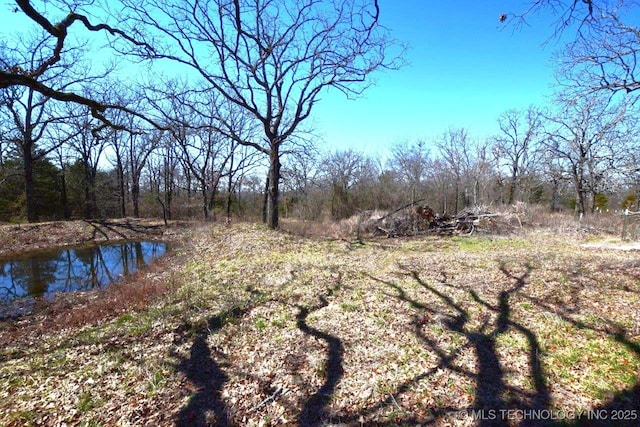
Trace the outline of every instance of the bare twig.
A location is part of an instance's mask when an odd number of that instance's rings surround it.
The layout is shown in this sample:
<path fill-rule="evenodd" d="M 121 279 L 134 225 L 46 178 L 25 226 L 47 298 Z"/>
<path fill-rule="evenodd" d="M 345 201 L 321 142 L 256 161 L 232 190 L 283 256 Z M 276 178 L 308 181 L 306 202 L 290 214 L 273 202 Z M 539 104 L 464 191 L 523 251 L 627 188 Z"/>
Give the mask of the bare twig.
<path fill-rule="evenodd" d="M 93 228 L 104 236 L 106 240 L 110 240 L 108 236 L 102 229 L 92 222 L 88 220 L 84 219 L 82 220 L 93 227 Z"/>
<path fill-rule="evenodd" d="M 423 198 L 411 202 L 399 208 L 398 208 L 394 211 L 378 219 L 377 222 L 383 221 L 385 219 L 415 204 L 423 201 L 427 199 Z"/>
<path fill-rule="evenodd" d="M 284 389 L 280 387 L 278 387 L 273 394 L 268 397 L 261 402 L 260 403 L 249 410 L 248 413 L 251 413 L 256 411 L 271 401 L 275 399 L 275 397 L 279 395 L 279 394 L 283 394 L 284 396 Z"/>

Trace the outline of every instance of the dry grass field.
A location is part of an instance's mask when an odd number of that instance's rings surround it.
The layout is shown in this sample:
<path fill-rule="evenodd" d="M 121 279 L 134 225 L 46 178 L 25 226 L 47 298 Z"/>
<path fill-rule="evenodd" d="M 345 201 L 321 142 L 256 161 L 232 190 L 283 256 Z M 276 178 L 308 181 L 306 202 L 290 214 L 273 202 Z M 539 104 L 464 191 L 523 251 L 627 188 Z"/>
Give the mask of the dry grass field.
<path fill-rule="evenodd" d="M 127 281 L 137 296 L 115 290 L 63 299 L 66 303 L 27 317 L 0 322 L 0 426 L 38 425 L 245 425 L 638 425 L 640 416 L 640 252 L 582 246 L 602 240 L 602 236 L 540 228 L 500 235 L 442 236 L 365 240 L 364 244 L 306 233 L 308 237 L 246 224 L 228 226 L 204 225 L 180 231 L 184 242 L 172 257 Z"/>

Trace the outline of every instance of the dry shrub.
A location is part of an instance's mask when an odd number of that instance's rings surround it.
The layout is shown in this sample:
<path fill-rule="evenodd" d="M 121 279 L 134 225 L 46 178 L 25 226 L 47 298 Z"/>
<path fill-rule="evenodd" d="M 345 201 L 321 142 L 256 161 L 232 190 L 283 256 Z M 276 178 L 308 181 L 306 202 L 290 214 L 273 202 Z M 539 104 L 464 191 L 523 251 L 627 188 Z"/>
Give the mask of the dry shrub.
<path fill-rule="evenodd" d="M 489 206 L 479 206 L 468 210 L 481 216 L 476 225 L 476 232 L 498 235 L 520 234 L 538 231 L 568 235 L 607 235 L 620 236 L 622 229 L 622 217 L 620 213 L 612 212 L 600 212 L 584 215 L 581 220 L 571 211 L 550 212 L 547 206 L 519 202 L 513 205 L 497 208 Z M 281 227 L 283 231 L 299 236 L 315 238 L 344 239 L 349 240 L 356 238 L 359 226 L 364 236 L 371 236 L 380 227 L 403 231 L 411 235 L 411 230 L 402 229 L 413 224 L 410 215 L 410 211 L 406 210 L 390 216 L 383 221 L 379 221 L 388 213 L 381 211 L 367 211 L 337 222 L 327 221 L 322 222 L 287 219 L 281 221 Z"/>
<path fill-rule="evenodd" d="M 602 234 L 613 235 L 620 235 L 622 228 L 622 218 L 620 214 L 615 212 L 599 212 L 585 215 L 581 218 L 571 211 L 550 212 L 547 206 L 524 203 L 520 202 L 513 205 L 494 211 L 497 215 L 493 221 L 499 234 L 503 234 L 507 232 L 518 233 L 536 230 L 558 234 L 577 235 L 598 235 Z"/>
<path fill-rule="evenodd" d="M 622 231 L 623 219 L 622 213 L 610 211 L 611 212 L 597 212 L 593 214 L 587 215 L 582 219 L 582 224 L 589 229 L 597 232 L 607 234 L 620 235 Z"/>
<path fill-rule="evenodd" d="M 94 295 L 90 295 L 85 303 L 76 301 L 74 307 L 69 307 L 68 303 L 64 303 L 57 324 L 62 327 L 74 327 L 98 322 L 121 314 L 125 312 L 141 311 L 160 298 L 175 289 L 175 281 L 167 274 L 163 274 L 170 260 L 164 259 L 153 262 L 142 270 L 137 271 L 106 287 L 96 291 Z M 57 311 L 54 303 L 54 310 Z"/>
<path fill-rule="evenodd" d="M 297 219 L 288 218 L 286 219 L 281 219 L 279 224 L 282 231 L 295 235 L 306 237 L 318 237 L 323 234 L 322 223 L 313 221 L 305 221 Z"/>
<path fill-rule="evenodd" d="M 330 221 L 324 221 L 320 222 L 312 221 L 305 221 L 293 219 L 280 220 L 280 227 L 282 231 L 296 235 L 306 237 L 322 239 L 349 239 L 355 236 L 357 230 L 358 216 L 355 216 L 338 222 Z"/>

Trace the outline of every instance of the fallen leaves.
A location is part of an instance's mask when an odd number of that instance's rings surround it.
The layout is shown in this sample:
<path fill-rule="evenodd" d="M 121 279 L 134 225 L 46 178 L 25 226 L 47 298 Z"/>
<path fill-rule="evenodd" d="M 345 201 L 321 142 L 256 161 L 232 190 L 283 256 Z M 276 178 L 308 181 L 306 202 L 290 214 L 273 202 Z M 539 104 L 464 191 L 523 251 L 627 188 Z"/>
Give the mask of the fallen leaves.
<path fill-rule="evenodd" d="M 191 238 L 181 269 L 172 277 L 181 287 L 140 312 L 122 313 L 102 322 L 27 335 L 0 350 L 0 425 L 75 424 L 87 421 L 111 425 L 171 425 L 182 415 L 200 420 L 218 420 L 224 415 L 234 425 L 300 424 L 303 410 L 314 407 L 324 423 L 438 423 L 444 425 L 469 425 L 470 419 L 456 419 L 455 412 L 479 406 L 483 398 L 477 390 L 489 390 L 492 399 L 514 409 L 532 406 L 547 393 L 549 408 L 588 409 L 599 405 L 615 391 L 636 387 L 640 363 L 637 338 L 628 337 L 638 320 L 632 308 L 640 306 L 640 263 L 611 251 L 585 253 L 578 245 L 547 236 L 490 239 L 485 237 L 450 240 L 434 237 L 369 243 L 355 247 L 281 234 L 255 226 L 239 225 L 228 228 L 214 227 Z M 221 380 L 203 383 L 196 380 L 219 370 Z M 208 401 L 204 392 L 218 396 L 223 409 Z M 188 365 L 199 357 L 202 365 Z M 492 380 L 490 368 L 499 377 Z"/>

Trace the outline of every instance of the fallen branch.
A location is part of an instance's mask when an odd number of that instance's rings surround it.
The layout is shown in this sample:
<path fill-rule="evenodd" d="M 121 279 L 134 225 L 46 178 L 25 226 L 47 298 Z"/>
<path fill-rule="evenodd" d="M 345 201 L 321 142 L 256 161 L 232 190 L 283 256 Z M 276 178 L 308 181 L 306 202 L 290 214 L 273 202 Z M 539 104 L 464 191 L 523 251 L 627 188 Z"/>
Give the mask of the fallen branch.
<path fill-rule="evenodd" d="M 276 396 L 280 394 L 285 394 L 284 391 L 281 387 L 278 387 L 274 393 L 265 399 L 257 405 L 250 409 L 249 409 L 248 413 L 251 413 L 256 411 L 265 405 L 269 402 L 275 399 Z"/>
<path fill-rule="evenodd" d="M 83 221 L 90 225 L 94 228 L 94 235 L 95 237 L 95 232 L 97 231 L 102 234 L 105 238 L 107 240 L 109 240 L 109 238 L 107 234 L 101 229 L 96 225 L 90 221 L 89 220 L 83 219 Z"/>
<path fill-rule="evenodd" d="M 411 206 L 415 204 L 423 201 L 427 199 L 423 198 L 422 199 L 416 200 L 403 206 L 388 214 L 378 219 L 378 222 L 382 221 L 387 218 Z"/>

